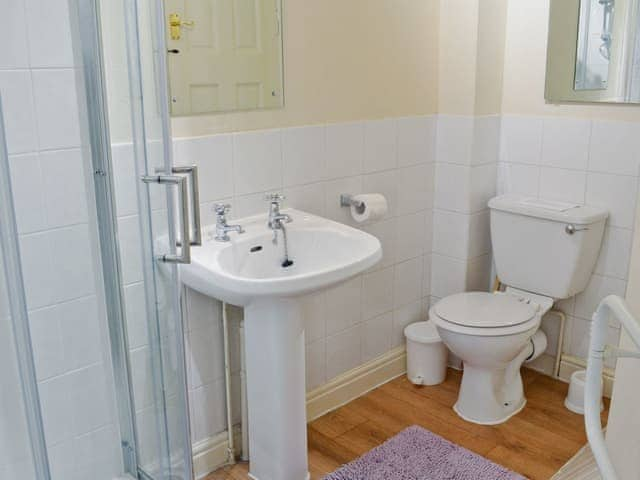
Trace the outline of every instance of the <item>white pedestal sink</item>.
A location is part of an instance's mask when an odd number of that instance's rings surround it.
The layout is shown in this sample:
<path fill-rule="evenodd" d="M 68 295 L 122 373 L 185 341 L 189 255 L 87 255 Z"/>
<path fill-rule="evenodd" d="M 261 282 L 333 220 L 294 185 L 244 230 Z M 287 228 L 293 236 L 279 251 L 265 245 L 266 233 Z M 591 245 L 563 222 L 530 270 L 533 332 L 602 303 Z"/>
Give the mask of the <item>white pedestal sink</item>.
<path fill-rule="evenodd" d="M 245 329 L 250 455 L 250 476 L 257 480 L 304 480 L 309 478 L 307 456 L 305 386 L 305 353 L 304 328 L 296 297 L 347 280 L 374 265 L 382 256 L 381 245 L 375 237 L 345 225 L 292 209 L 286 209 L 294 222 L 285 225 L 288 236 L 290 258 L 295 263 L 287 268 L 282 267 L 283 254 L 282 233 L 278 232 L 279 244 L 272 244 L 273 232 L 267 228 L 267 214 L 238 220 L 245 229 L 245 234 L 231 234 L 231 242 L 217 242 L 210 237 L 202 247 L 192 250 L 192 264 L 180 266 L 182 283 L 209 296 L 245 307 Z"/>

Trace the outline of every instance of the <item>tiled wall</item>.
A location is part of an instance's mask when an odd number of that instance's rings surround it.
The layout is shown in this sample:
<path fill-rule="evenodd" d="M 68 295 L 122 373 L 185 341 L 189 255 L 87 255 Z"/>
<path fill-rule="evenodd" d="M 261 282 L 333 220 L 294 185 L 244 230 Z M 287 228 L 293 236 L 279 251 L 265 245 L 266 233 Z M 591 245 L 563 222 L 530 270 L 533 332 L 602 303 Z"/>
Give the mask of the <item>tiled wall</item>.
<path fill-rule="evenodd" d="M 585 291 L 570 299 L 559 302 L 559 307 L 569 318 L 564 348 L 565 353 L 585 358 L 588 346 L 590 319 L 599 301 L 608 294 L 625 295 L 634 223 L 640 162 L 640 123 L 615 122 L 570 118 L 515 116 L 503 117 L 499 183 L 500 190 L 582 204 L 605 207 L 610 213 L 597 266 Z M 617 345 L 619 325 L 611 323 L 609 341 Z"/>
<path fill-rule="evenodd" d="M 11 171 L 28 305 L 46 436 L 54 479 L 65 480 L 86 478 L 111 479 L 122 471 L 115 420 L 113 390 L 102 306 L 98 296 L 97 242 L 90 226 L 90 198 L 87 194 L 87 161 L 82 150 L 76 82 L 78 65 L 72 49 L 70 17 L 66 1 L 25 0 L 1 2 L 7 27 L 0 32 L 3 47 L 0 51 L 0 90 L 4 103 Z M 14 468 L 2 450 L 11 446 L 13 430 L 8 427 L 0 430 L 0 478 L 30 478 L 28 473 Z M 0 416 L 18 416 L 18 412 L 1 409 Z"/>
<path fill-rule="evenodd" d="M 213 223 L 212 204 L 217 201 L 231 202 L 236 218 L 265 211 L 264 192 L 285 190 L 289 205 L 351 224 L 347 211 L 338 206 L 339 193 L 381 191 L 390 201 L 390 212 L 386 219 L 360 227 L 380 238 L 385 255 L 379 266 L 339 287 L 304 298 L 304 307 L 307 323 L 307 373 L 309 390 L 320 386 L 338 375 L 402 344 L 402 329 L 407 323 L 426 318 L 429 303 L 450 294 L 467 290 L 488 290 L 491 282 L 491 249 L 487 201 L 499 192 L 515 192 L 606 207 L 611 213 L 600 258 L 587 290 L 573 299 L 560 301 L 558 306 L 569 315 L 564 353 L 585 357 L 589 319 L 599 299 L 609 293 L 624 294 L 635 206 L 640 145 L 639 125 L 571 119 L 486 116 L 439 116 L 296 128 L 175 140 L 175 159 L 178 164 L 196 163 L 200 166 L 203 224 Z M 193 440 L 201 440 L 224 428 L 221 365 L 211 360 L 212 351 L 220 351 L 219 304 L 191 291 L 187 297 L 189 323 L 191 388 L 194 419 L 206 414 L 207 427 L 198 426 Z M 557 318 L 549 314 L 542 325 L 549 337 L 548 355 L 555 355 L 558 327 Z M 614 324 L 610 328 L 612 342 L 616 342 L 620 327 Z M 218 346 L 206 350 L 204 344 Z"/>
<path fill-rule="evenodd" d="M 268 211 L 264 192 L 283 191 L 287 196 L 286 205 L 354 225 L 346 209 L 339 207 L 339 194 L 344 193 L 382 192 L 389 201 L 389 212 L 383 219 L 359 227 L 377 236 L 383 244 L 384 258 L 374 268 L 342 285 L 304 298 L 307 348 L 307 387 L 310 391 L 337 376 L 402 344 L 404 325 L 426 318 L 431 290 L 431 250 L 436 122 L 435 117 L 411 117 L 376 121 L 314 126 L 175 140 L 175 163 L 180 164 L 196 163 L 199 167 L 203 225 L 214 222 L 212 206 L 217 200 L 232 203 L 235 218 Z M 224 429 L 222 389 L 223 373 L 219 359 L 211 359 L 221 352 L 219 319 L 219 304 L 190 291 L 188 295 L 189 363 L 192 413 L 196 414 L 193 428 L 195 441 L 202 440 Z M 198 425 L 200 414 L 206 414 L 206 425 Z"/>

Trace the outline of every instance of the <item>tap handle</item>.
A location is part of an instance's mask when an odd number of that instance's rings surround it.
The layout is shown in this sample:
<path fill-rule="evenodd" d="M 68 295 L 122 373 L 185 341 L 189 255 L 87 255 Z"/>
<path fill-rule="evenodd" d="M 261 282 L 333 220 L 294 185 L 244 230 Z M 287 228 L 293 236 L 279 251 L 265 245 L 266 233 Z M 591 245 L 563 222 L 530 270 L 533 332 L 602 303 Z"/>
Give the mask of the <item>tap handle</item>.
<path fill-rule="evenodd" d="M 231 204 L 215 203 L 213 207 L 213 209 L 217 215 L 224 215 L 230 211 L 231 209 Z"/>
<path fill-rule="evenodd" d="M 270 202 L 273 203 L 279 204 L 284 200 L 286 199 L 286 196 L 282 194 L 278 193 L 268 193 L 270 194 L 265 194 L 265 200 Z"/>

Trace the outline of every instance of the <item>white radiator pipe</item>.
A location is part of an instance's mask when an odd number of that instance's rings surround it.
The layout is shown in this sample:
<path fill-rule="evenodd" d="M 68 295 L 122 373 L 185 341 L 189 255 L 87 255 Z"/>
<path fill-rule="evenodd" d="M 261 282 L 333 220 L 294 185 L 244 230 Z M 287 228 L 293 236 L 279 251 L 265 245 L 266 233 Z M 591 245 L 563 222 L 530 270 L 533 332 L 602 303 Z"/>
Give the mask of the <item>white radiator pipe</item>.
<path fill-rule="evenodd" d="M 232 404 L 231 381 L 230 349 L 228 320 L 227 313 L 227 306 L 226 302 L 222 302 L 223 343 L 224 347 L 225 391 L 227 428 L 228 438 L 228 461 L 231 465 L 235 463 L 235 452 L 234 437 Z"/>
<path fill-rule="evenodd" d="M 593 316 L 585 387 L 585 423 L 588 439 L 603 480 L 618 480 L 618 476 L 608 453 L 602 428 L 600 416 L 602 374 L 603 370 L 604 359 L 606 355 L 637 357 L 637 353 L 619 351 L 616 347 L 606 346 L 607 333 L 609 322 L 609 314 L 613 314 L 629 334 L 636 345 L 640 350 L 640 324 L 631 313 L 623 299 L 618 296 L 611 295 L 602 300 Z"/>

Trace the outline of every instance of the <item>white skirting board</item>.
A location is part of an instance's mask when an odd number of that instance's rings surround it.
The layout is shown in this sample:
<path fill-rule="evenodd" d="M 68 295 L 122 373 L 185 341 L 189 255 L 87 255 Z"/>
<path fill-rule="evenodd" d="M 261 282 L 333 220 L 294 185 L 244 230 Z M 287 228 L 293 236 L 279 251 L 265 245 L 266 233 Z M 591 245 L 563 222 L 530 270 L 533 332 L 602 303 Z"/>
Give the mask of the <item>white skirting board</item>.
<path fill-rule="evenodd" d="M 311 421 L 345 404 L 406 372 L 406 353 L 404 347 L 399 347 L 382 356 L 343 374 L 317 389 L 307 393 L 307 420 Z M 196 480 L 201 479 L 228 461 L 228 444 L 226 432 L 222 432 L 216 436 L 194 444 L 194 470 Z M 236 431 L 234 435 L 236 439 L 235 444 L 240 445 L 240 432 Z"/>

